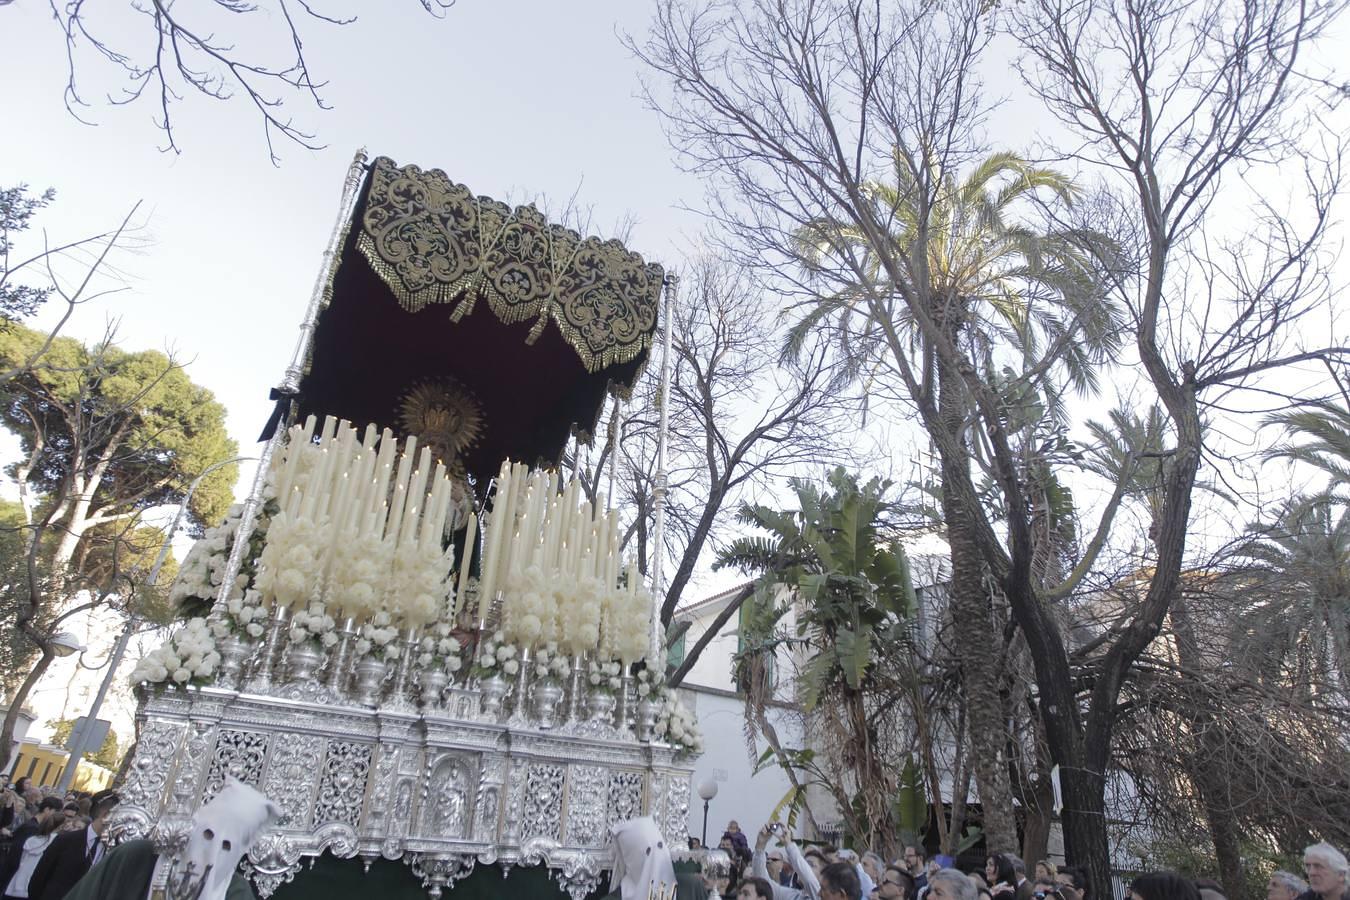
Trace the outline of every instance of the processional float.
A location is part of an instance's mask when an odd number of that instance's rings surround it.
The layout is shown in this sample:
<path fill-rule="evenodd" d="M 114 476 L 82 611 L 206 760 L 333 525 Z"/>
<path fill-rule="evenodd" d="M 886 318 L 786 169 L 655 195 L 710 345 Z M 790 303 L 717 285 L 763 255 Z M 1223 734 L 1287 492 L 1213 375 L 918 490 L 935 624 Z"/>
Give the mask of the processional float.
<path fill-rule="evenodd" d="M 658 307 L 675 280 L 627 249 L 550 224 L 535 210 L 478 198 L 443 174 L 357 153 L 293 359 L 278 390 L 257 477 L 247 498 L 188 554 L 171 594 L 191 618 L 137 666 L 139 737 L 111 829 L 114 840 L 148 835 L 165 847 L 182 840 L 190 812 L 233 778 L 260 789 L 286 816 L 251 848 L 243 865 L 261 896 L 298 896 L 316 860 L 345 861 L 350 874 L 401 859 L 432 897 L 474 878 L 533 872 L 532 897 L 564 891 L 576 900 L 596 892 L 609 865 L 609 828 L 618 821 L 650 814 L 673 848 L 685 839 L 691 756 L 701 750 L 696 726 L 676 698 L 638 664 L 662 658 L 654 594 L 618 550 L 619 514 L 553 470 L 570 436 L 594 432 L 609 396 L 628 391 L 646 364 L 657 335 Z M 359 878 L 348 878 L 352 897 L 369 893 Z"/>

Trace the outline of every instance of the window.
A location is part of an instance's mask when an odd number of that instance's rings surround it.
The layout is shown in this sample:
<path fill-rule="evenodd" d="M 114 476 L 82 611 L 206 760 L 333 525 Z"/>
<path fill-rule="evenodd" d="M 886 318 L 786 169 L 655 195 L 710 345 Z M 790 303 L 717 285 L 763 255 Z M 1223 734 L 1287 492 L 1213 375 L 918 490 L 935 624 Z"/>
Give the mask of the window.
<path fill-rule="evenodd" d="M 684 662 L 686 651 L 686 638 L 689 631 L 686 629 L 676 640 L 669 645 L 667 652 L 667 668 L 677 668 Z"/>

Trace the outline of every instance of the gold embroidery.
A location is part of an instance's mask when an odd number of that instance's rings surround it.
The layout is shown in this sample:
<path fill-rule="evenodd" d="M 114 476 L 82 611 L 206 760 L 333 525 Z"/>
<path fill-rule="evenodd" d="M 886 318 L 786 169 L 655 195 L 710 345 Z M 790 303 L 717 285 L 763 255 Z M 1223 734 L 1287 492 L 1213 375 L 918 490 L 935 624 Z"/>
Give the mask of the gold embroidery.
<path fill-rule="evenodd" d="M 534 341 L 551 319 L 589 372 L 633 360 L 652 344 L 664 271 L 616 242 L 589 238 L 548 222 L 531 205 L 512 209 L 497 201 L 472 195 L 467 187 L 451 182 L 443 171 L 398 166 L 382 156 L 372 163 L 368 195 L 356 243 L 359 250 L 406 310 L 415 312 L 430 304 L 455 304 L 450 315 L 456 320 L 469 313 L 480 296 L 505 324 L 535 320 L 527 341 Z"/>

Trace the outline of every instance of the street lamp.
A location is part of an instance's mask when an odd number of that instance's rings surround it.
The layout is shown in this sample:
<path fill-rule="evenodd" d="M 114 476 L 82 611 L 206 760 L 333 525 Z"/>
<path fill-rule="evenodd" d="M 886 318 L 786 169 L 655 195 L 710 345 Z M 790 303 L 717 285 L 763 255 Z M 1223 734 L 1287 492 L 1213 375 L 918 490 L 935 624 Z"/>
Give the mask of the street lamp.
<path fill-rule="evenodd" d="M 704 802 L 704 811 L 701 844 L 707 849 L 707 825 L 710 801 L 717 795 L 718 787 L 715 780 L 709 778 L 701 781 L 697 788 L 698 795 Z"/>
<path fill-rule="evenodd" d="M 64 658 L 86 649 L 72 633 L 63 631 L 52 636 L 49 641 L 56 656 Z"/>
<path fill-rule="evenodd" d="M 171 548 L 171 543 L 184 516 L 188 505 L 195 491 L 203 479 L 212 472 L 224 466 L 240 462 L 257 460 L 257 457 L 240 456 L 215 463 L 209 466 L 193 479 L 178 507 L 153 566 L 144 584 L 146 588 L 156 586 L 159 574 Z M 108 660 L 108 669 L 86 717 L 91 722 L 96 720 L 126 649 L 136 624 L 136 616 L 129 612 L 127 622 Z M 84 753 L 95 748 L 85 747 L 82 739 L 79 746 L 69 747 L 69 758 L 57 787 L 57 793 L 62 794 L 68 790 Z M 68 650 L 64 653 L 57 649 L 58 655 L 65 655 L 73 651 Z"/>

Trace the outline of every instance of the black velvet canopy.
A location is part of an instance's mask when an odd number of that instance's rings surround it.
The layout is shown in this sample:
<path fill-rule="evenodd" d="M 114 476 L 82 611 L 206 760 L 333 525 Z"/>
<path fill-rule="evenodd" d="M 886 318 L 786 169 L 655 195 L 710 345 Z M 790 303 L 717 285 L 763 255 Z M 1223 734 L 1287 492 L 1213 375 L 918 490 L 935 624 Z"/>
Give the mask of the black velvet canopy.
<path fill-rule="evenodd" d="M 549 223 L 531 206 L 514 208 L 474 195 L 439 171 L 397 166 L 385 157 L 372 163 L 347 230 L 317 324 L 300 390 L 300 414 L 335 415 L 361 427 L 370 422 L 402 434 L 401 417 L 408 395 L 420 385 L 450 383 L 473 398 L 482 414 L 477 442 L 462 456 L 467 472 L 484 482 L 506 457 L 529 462 L 556 461 L 573 429 L 589 435 L 610 392 L 626 392 L 644 368 L 655 331 L 663 271 L 614 241 L 602 242 Z"/>

